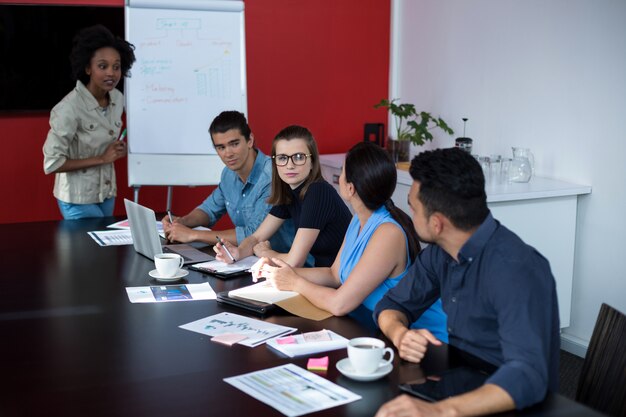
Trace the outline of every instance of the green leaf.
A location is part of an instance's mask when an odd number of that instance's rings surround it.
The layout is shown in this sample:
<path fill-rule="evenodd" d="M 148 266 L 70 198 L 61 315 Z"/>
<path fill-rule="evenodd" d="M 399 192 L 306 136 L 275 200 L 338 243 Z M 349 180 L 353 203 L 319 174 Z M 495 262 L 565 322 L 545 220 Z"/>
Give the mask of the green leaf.
<path fill-rule="evenodd" d="M 453 130 L 440 118 L 435 118 L 428 112 L 422 111 L 417 113 L 414 104 L 408 103 L 395 104 L 399 99 L 380 99 L 382 100 L 373 106 L 376 108 L 385 107 L 391 113 L 395 120 L 397 128 L 396 131 L 398 140 L 408 140 L 417 145 L 423 145 L 426 140 L 433 141 L 433 135 L 428 131 L 437 127 L 449 134 L 454 134 Z"/>

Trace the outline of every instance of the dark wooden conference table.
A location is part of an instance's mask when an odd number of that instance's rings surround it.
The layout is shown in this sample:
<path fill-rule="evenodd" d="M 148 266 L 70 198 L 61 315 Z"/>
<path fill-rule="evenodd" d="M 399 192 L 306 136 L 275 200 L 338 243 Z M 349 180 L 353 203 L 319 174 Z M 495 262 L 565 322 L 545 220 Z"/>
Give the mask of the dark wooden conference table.
<path fill-rule="evenodd" d="M 237 345 L 230 347 L 211 342 L 206 336 L 178 328 L 183 324 L 224 311 L 247 315 L 245 311 L 225 307 L 212 301 L 130 304 L 125 287 L 158 285 L 147 273 L 154 268 L 153 262 L 136 253 L 132 246 L 100 247 L 87 235 L 86 231 L 103 230 L 117 218 L 42 222 L 0 225 L 0 269 L 2 278 L 0 294 L 0 416 L 278 416 L 279 412 L 224 382 L 224 378 L 290 363 L 306 368 L 307 357 L 289 359 L 263 345 L 253 348 Z M 381 404 L 398 395 L 397 385 L 455 365 L 456 355 L 452 348 L 432 349 L 422 365 L 405 363 L 396 357 L 392 374 L 375 382 L 355 382 L 341 375 L 335 367 L 336 362 L 346 356 L 345 349 L 329 352 L 330 364 L 326 378 L 362 396 L 362 400 L 313 414 L 321 416 L 373 416 Z M 284 313 L 268 316 L 264 320 L 308 331 L 331 329 L 348 338 L 363 336 L 382 336 L 373 328 L 347 316 L 315 322 Z M 560 395 L 550 394 L 543 403 L 522 412 L 506 415 L 550 416 L 591 416 L 599 414 Z M 209 282 L 216 292 L 237 288 L 250 282 L 249 277 L 226 281 L 192 271 L 183 282 L 192 283 Z"/>

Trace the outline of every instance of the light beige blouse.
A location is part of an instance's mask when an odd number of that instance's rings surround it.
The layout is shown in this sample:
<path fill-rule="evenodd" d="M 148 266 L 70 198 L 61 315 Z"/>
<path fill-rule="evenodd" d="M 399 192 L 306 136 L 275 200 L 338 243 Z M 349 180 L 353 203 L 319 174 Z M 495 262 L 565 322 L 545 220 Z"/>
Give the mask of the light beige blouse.
<path fill-rule="evenodd" d="M 75 88 L 52 109 L 50 117 L 50 129 L 43 147 L 44 161 L 44 172 L 48 174 L 54 172 L 68 159 L 83 159 L 103 154 L 109 144 L 118 138 L 122 125 L 121 117 L 123 112 L 124 103 L 123 94 L 117 89 L 111 90 L 109 105 L 104 112 L 95 98 L 81 82 L 77 81 Z M 111 163 L 69 172 L 56 173 L 53 193 L 56 198 L 65 202 L 77 204 L 90 204 L 103 202 L 105 199 L 116 196 L 116 182 L 114 165 Z"/>

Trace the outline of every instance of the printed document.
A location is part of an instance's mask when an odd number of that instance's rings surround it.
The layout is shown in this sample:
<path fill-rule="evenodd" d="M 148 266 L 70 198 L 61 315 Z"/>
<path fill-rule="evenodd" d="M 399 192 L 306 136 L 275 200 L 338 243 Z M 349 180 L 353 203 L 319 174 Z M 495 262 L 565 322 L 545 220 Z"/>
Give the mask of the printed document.
<path fill-rule="evenodd" d="M 228 383 L 260 401 L 276 409 L 283 414 L 290 417 L 295 417 L 349 403 L 361 399 L 360 396 L 313 373 L 292 364 L 285 365 L 223 379 Z"/>
<path fill-rule="evenodd" d="M 133 245 L 133 242 L 128 220 L 123 220 L 107 226 L 107 227 L 115 230 L 95 231 L 88 232 L 88 235 L 101 246 Z M 163 230 L 163 226 L 161 221 L 157 221 L 156 224 L 160 236 L 165 239 L 165 234 Z M 194 230 L 212 230 L 202 226 L 194 227 Z"/>
<path fill-rule="evenodd" d="M 182 301 L 207 300 L 216 299 L 216 295 L 209 283 L 203 283 L 199 284 L 190 284 L 168 285 L 133 287 L 127 287 L 126 290 L 131 303 L 146 303 L 165 302 Z"/>
<path fill-rule="evenodd" d="M 111 230 L 107 231 L 92 231 L 87 233 L 98 245 L 103 246 L 131 245 L 133 243 L 132 236 L 130 230 Z"/>
<path fill-rule="evenodd" d="M 237 343 L 250 347 L 254 347 L 263 343 L 268 339 L 296 332 L 296 328 L 279 325 L 231 313 L 224 312 L 179 326 L 180 328 L 196 332 L 210 336 L 215 336 L 225 334 L 236 334 L 248 337 Z"/>

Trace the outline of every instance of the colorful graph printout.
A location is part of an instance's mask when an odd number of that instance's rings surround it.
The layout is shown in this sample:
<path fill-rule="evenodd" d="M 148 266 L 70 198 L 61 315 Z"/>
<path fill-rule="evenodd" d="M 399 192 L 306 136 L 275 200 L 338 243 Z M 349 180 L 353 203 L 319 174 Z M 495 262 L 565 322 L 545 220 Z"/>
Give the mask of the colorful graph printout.
<path fill-rule="evenodd" d="M 238 343 L 246 346 L 253 347 L 262 344 L 268 339 L 295 332 L 296 328 L 283 326 L 227 312 L 224 312 L 179 326 L 184 329 L 204 334 L 210 336 L 215 336 L 223 334 L 238 334 L 248 337 Z"/>
<path fill-rule="evenodd" d="M 280 366 L 224 379 L 228 383 L 290 417 L 295 417 L 349 403 L 361 399 L 360 396 L 317 375 L 292 364 Z"/>

